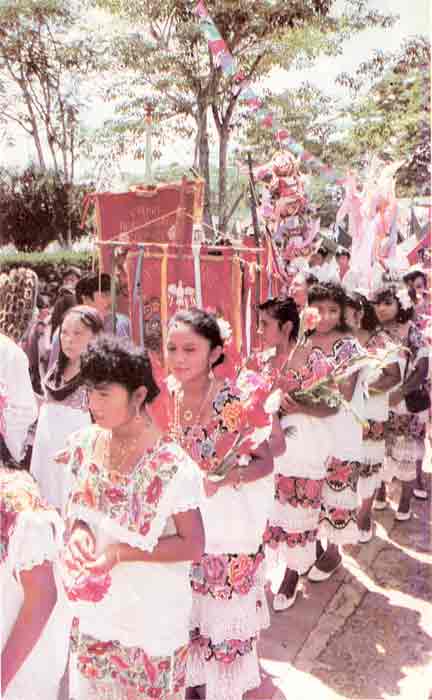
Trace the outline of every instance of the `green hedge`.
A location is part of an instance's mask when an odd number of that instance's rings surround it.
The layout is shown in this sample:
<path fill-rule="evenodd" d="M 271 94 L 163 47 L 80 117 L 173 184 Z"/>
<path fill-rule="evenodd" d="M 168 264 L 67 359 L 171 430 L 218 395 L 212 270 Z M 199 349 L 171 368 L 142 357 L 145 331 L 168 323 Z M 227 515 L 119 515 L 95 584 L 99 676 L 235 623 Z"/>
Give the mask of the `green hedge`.
<path fill-rule="evenodd" d="M 46 253 L 42 252 L 9 254 L 9 255 L 0 256 L 0 272 L 8 272 L 10 269 L 18 267 L 27 267 L 32 269 L 38 275 L 39 281 L 39 290 L 40 294 L 47 295 L 54 301 L 57 291 L 62 283 L 63 274 L 68 267 L 73 266 L 81 269 L 84 274 L 92 269 L 93 261 L 93 256 L 87 252 L 60 251 L 55 253 Z"/>

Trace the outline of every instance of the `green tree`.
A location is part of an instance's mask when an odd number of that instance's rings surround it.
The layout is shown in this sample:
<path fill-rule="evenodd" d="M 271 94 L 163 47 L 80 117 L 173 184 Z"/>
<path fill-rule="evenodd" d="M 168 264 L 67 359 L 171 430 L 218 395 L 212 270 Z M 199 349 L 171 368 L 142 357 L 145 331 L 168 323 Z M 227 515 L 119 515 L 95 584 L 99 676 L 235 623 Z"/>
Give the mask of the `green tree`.
<path fill-rule="evenodd" d="M 30 166 L 22 173 L 2 170 L 0 174 L 0 239 L 2 244 L 12 242 L 20 251 L 32 251 L 43 250 L 50 241 L 58 240 L 64 246 L 69 235 L 72 239 L 81 237 L 83 232 L 80 226 L 83 197 L 85 193 L 85 186 L 74 186 L 70 189 L 56 173 L 46 170 L 42 171 L 34 166 Z"/>
<path fill-rule="evenodd" d="M 207 182 L 206 213 L 210 218 L 210 113 L 216 129 L 218 150 L 217 212 L 220 229 L 225 230 L 231 207 L 227 194 L 228 147 L 233 134 L 242 124 L 244 110 L 240 109 L 239 88 L 234 77 L 227 77 L 213 59 L 193 11 L 196 3 L 176 0 L 98 0 L 98 5 L 110 10 L 134 25 L 133 29 L 116 38 L 114 58 L 122 68 L 133 69 L 140 83 L 153 91 L 170 111 L 178 117 L 182 125 L 192 124 L 196 132 L 195 166 Z M 300 62 L 311 62 L 323 53 L 338 54 L 342 40 L 369 26 L 391 26 L 393 18 L 370 8 L 366 0 L 346 0 L 342 12 L 337 16 L 331 13 L 335 0 L 292 0 L 288 3 L 263 0 L 248 4 L 242 0 L 208 0 L 208 10 L 234 58 L 245 81 L 263 81 L 274 67 L 292 68 Z M 124 85 L 123 90 L 127 93 L 129 88 Z"/>
<path fill-rule="evenodd" d="M 343 73 L 338 80 L 350 88 L 353 96 L 353 104 L 347 111 L 351 124 L 345 135 L 344 144 L 349 152 L 352 162 L 359 162 L 366 154 L 377 154 L 386 159 L 394 161 L 401 160 L 406 161 L 397 174 L 398 191 L 405 196 L 417 193 L 426 194 L 430 193 L 430 46 L 428 38 L 419 36 L 407 40 L 398 52 L 377 52 L 367 61 L 361 64 L 354 77 Z"/>
<path fill-rule="evenodd" d="M 32 138 L 36 150 L 38 167 L 43 170 L 51 170 L 66 183 L 73 183 L 75 176 L 75 167 L 80 145 L 80 112 L 85 96 L 81 91 L 83 78 L 95 69 L 95 47 L 90 38 L 90 31 L 79 22 L 79 6 L 76 1 L 60 0 L 2 0 L 0 7 L 0 130 L 10 133 L 11 124 Z M 101 55 L 97 64 L 101 66 Z"/>

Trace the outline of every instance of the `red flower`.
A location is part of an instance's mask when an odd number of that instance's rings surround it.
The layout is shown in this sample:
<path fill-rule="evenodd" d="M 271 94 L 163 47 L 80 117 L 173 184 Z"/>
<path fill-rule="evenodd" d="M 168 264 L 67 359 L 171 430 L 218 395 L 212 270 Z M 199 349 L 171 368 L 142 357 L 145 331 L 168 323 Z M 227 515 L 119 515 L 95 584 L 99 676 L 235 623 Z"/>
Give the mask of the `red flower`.
<path fill-rule="evenodd" d="M 140 526 L 139 531 L 142 536 L 146 536 L 148 534 L 150 527 L 150 522 L 148 521 L 144 521 Z"/>
<path fill-rule="evenodd" d="M 109 501 L 110 501 L 115 504 L 125 500 L 125 495 L 123 491 L 119 489 L 115 488 L 110 488 L 105 491 L 105 494 Z"/>
<path fill-rule="evenodd" d="M 160 698 L 162 695 L 162 688 L 152 687 L 151 687 L 147 689 L 147 696 L 150 698 Z"/>
<path fill-rule="evenodd" d="M 242 594 L 248 593 L 252 585 L 253 564 L 247 555 L 240 554 L 233 559 L 230 563 L 229 570 L 229 576 L 230 582 L 234 590 Z"/>
<path fill-rule="evenodd" d="M 98 602 L 104 598 L 111 585 L 111 578 L 109 574 L 99 577 L 95 577 L 89 576 L 83 579 L 75 581 L 74 585 L 70 588 L 66 588 L 66 592 L 69 599 L 73 601 L 78 600 L 93 602 Z"/>
<path fill-rule="evenodd" d="M 202 562 L 204 577 L 208 584 L 213 585 L 223 585 L 228 575 L 228 558 L 225 556 L 216 556 L 210 555 L 204 557 Z"/>
<path fill-rule="evenodd" d="M 149 504 L 153 504 L 159 501 L 162 491 L 162 481 L 159 476 L 155 476 L 146 491 L 146 499 Z"/>

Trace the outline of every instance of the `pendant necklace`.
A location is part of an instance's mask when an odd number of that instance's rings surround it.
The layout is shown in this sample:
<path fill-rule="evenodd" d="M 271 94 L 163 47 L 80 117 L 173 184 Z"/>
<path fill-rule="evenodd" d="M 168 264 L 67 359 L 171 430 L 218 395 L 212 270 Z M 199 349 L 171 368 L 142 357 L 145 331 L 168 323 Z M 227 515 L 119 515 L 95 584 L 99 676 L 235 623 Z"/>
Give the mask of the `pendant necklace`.
<path fill-rule="evenodd" d="M 200 405 L 195 417 L 195 423 L 197 423 L 208 400 L 211 394 L 214 384 L 214 377 L 212 377 L 207 391 Z M 182 415 L 183 421 L 187 423 L 191 423 L 194 418 L 193 410 L 189 409 L 184 410 Z M 183 403 L 184 397 L 184 391 L 181 397 L 181 403 Z"/>

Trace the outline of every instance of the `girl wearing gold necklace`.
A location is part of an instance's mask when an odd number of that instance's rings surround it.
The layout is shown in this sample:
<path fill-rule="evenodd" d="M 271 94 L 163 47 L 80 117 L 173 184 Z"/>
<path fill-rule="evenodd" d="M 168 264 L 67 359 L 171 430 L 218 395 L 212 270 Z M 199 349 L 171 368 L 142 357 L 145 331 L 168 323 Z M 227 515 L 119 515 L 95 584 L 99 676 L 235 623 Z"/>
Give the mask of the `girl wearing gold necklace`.
<path fill-rule="evenodd" d="M 257 638 L 261 630 L 270 624 L 264 591 L 263 536 L 273 496 L 272 456 L 266 441 L 253 450 L 244 458 L 248 466 L 242 466 L 240 459 L 225 477 L 215 483 L 212 474 L 235 445 L 241 429 L 246 399 L 262 381 L 255 373 L 243 371 L 236 379 L 224 375 L 224 342 L 216 317 L 197 308 L 176 314 L 168 329 L 167 354 L 172 383 L 170 396 L 171 430 L 203 471 L 205 495 L 202 510 L 206 539 L 205 555 L 192 567 L 191 581 L 194 599 L 191 619 L 192 647 L 188 668 L 189 697 L 201 697 L 205 687 L 206 700 L 241 700 L 245 692 L 261 684 L 257 655 Z M 212 375 L 216 367 L 218 376 Z"/>
<path fill-rule="evenodd" d="M 159 391 L 153 378 L 150 362 L 145 352 L 122 339 L 100 337 L 81 358 L 81 374 L 88 387 L 89 403 L 95 425 L 72 436 L 67 448 L 57 457 L 76 477 L 69 504 L 68 543 L 64 553 L 63 582 L 75 616 L 80 619 L 72 682 L 76 700 L 89 700 L 96 697 L 114 697 L 119 700 L 154 696 L 166 700 L 184 700 L 186 663 L 189 647 L 189 622 L 191 603 L 189 573 L 191 561 L 199 559 L 203 551 L 204 537 L 200 513 L 201 481 L 198 469 L 181 447 L 163 436 L 146 411 Z"/>

